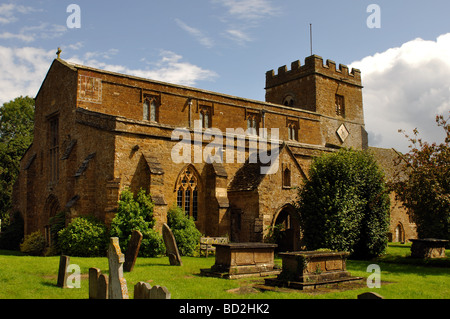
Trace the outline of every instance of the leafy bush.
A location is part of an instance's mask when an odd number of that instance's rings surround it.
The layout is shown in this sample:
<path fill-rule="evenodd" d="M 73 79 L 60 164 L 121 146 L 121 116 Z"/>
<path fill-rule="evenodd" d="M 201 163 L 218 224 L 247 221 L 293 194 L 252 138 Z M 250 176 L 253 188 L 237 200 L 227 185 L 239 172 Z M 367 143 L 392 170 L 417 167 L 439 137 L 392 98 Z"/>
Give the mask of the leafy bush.
<path fill-rule="evenodd" d="M 361 151 L 348 150 L 344 149 L 332 154 L 325 154 L 313 160 L 310 170 L 309 178 L 299 192 L 298 210 L 305 244 L 310 251 L 321 248 L 350 252 L 353 256 L 366 258 L 382 254 L 387 246 L 387 235 L 389 223 L 389 198 L 384 179 L 384 175 L 371 154 Z"/>
<path fill-rule="evenodd" d="M 85 257 L 104 256 L 107 248 L 107 229 L 105 225 L 91 217 L 78 217 L 73 219 L 67 227 L 58 232 L 58 243 L 62 253 L 67 255 L 74 256 Z"/>
<path fill-rule="evenodd" d="M 46 241 L 44 236 L 38 231 L 37 231 L 25 236 L 23 243 L 20 244 L 20 251 L 26 254 L 34 256 L 39 256 L 43 255 L 44 252 L 46 247 Z"/>
<path fill-rule="evenodd" d="M 200 240 L 201 234 L 196 227 L 193 219 L 186 215 L 182 209 L 176 206 L 170 208 L 167 215 L 168 225 L 171 229 L 176 240 L 179 251 L 181 255 L 189 256 L 193 256 L 195 252 Z"/>
<path fill-rule="evenodd" d="M 139 230 L 143 236 L 139 252 L 139 256 L 146 257 L 154 257 L 163 254 L 165 250 L 164 243 L 160 234 L 153 230 L 155 223 L 153 216 L 153 209 L 154 205 L 151 199 L 151 196 L 146 194 L 145 190 L 140 190 L 135 197 L 129 189 L 125 189 L 121 194 L 119 202 L 118 210 L 111 223 L 110 236 L 119 238 L 119 243 L 122 251 L 126 251 L 133 230 Z"/>

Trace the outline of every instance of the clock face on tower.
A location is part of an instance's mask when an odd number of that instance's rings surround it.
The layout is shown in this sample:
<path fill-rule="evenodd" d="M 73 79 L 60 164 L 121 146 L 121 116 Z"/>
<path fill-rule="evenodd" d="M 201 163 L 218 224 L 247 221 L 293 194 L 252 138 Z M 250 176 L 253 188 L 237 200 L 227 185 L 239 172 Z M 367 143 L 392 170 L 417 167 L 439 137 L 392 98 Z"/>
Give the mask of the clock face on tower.
<path fill-rule="evenodd" d="M 349 132 L 343 123 L 338 129 L 337 132 L 337 134 L 342 142 L 343 144 L 349 135 Z"/>

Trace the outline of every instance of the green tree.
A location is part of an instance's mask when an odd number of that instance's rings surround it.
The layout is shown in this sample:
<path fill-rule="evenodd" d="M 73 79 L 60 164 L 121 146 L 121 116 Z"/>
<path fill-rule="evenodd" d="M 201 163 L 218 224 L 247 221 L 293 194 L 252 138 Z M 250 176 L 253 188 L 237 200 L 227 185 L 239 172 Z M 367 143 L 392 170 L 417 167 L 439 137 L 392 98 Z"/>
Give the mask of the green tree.
<path fill-rule="evenodd" d="M 111 223 L 110 233 L 111 237 L 118 237 L 122 251 L 126 251 L 133 230 L 139 230 L 143 236 L 139 252 L 139 255 L 145 257 L 154 257 L 164 253 L 165 249 L 162 236 L 153 229 L 155 222 L 153 215 L 153 209 L 154 205 L 150 195 L 146 194 L 145 190 L 140 190 L 135 197 L 129 189 L 125 189 L 121 194 L 118 210 Z"/>
<path fill-rule="evenodd" d="M 13 186 L 17 178 L 20 167 L 20 160 L 23 156 L 28 148 L 31 144 L 33 139 L 34 117 L 34 99 L 21 96 L 9 102 L 4 103 L 0 110 L 0 219 L 6 218 L 11 208 L 11 198 Z"/>
<path fill-rule="evenodd" d="M 447 119 L 440 115 L 436 117 L 436 124 L 444 130 L 445 137 L 444 142 L 439 144 L 426 142 L 419 138 L 419 133 L 416 128 L 413 132 L 413 137 L 409 136 L 402 131 L 411 143 L 409 147 L 410 151 L 405 154 L 400 156 L 397 165 L 397 173 L 391 186 L 397 196 L 403 203 L 416 225 L 419 238 L 431 238 L 450 239 L 450 150 L 449 146 L 450 138 L 450 126 Z"/>
<path fill-rule="evenodd" d="M 382 254 L 385 250 L 387 243 L 389 204 L 389 198 L 384 179 L 384 174 L 379 168 L 373 156 L 369 152 L 343 149 L 335 153 L 325 154 L 314 159 L 311 165 L 308 178 L 299 190 L 299 198 L 297 206 L 300 217 L 300 224 L 303 231 L 303 237 L 306 247 L 311 250 L 323 248 L 349 252 L 355 257 L 366 258 Z"/>

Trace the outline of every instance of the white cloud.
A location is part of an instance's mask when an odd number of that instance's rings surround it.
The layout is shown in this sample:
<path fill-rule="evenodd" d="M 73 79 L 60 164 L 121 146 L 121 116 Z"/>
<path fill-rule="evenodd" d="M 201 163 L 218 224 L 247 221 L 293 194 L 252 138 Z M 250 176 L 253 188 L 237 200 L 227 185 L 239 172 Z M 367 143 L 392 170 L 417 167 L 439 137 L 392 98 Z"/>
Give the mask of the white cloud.
<path fill-rule="evenodd" d="M 225 37 L 226 37 L 241 45 L 243 45 L 248 42 L 252 42 L 252 38 L 242 30 L 236 29 L 230 29 L 225 31 Z"/>
<path fill-rule="evenodd" d="M 418 128 L 421 137 L 425 140 L 431 142 L 443 142 L 442 130 L 435 125 L 435 118 L 437 114 L 449 115 L 450 105 L 450 33 L 438 37 L 436 41 L 426 41 L 419 38 L 408 42 L 399 47 L 390 49 L 384 52 L 369 56 L 351 64 L 351 67 L 361 69 L 364 89 L 363 94 L 366 129 L 369 133 L 369 145 L 383 147 L 394 147 L 405 153 L 408 149 L 409 143 L 403 135 L 398 132 L 399 128 L 411 134 L 414 128 Z"/>
<path fill-rule="evenodd" d="M 280 9 L 274 6 L 270 0 L 212 0 L 212 3 L 220 4 L 222 6 L 226 8 L 226 13 L 219 19 L 223 22 L 227 24 L 227 29 L 223 34 L 223 36 L 235 42 L 240 45 L 243 45 L 254 40 L 254 37 L 250 36 L 251 29 L 259 27 L 263 19 L 279 15 L 281 11 Z"/>
<path fill-rule="evenodd" d="M 0 46 L 0 88 L 0 105 L 22 95 L 27 95 L 35 97 L 55 56 L 56 50 L 46 50 L 34 47 L 12 48 Z M 110 49 L 103 53 L 99 52 L 86 52 L 82 58 L 74 56 L 66 61 L 116 72 L 156 80 L 177 84 L 193 86 L 199 81 L 204 80 L 212 80 L 217 77 L 216 73 L 184 61 L 181 55 L 176 54 L 170 51 L 161 51 L 160 58 L 157 62 L 149 63 L 152 67 L 148 69 L 133 69 L 120 65 L 106 63 L 100 60 L 106 57 L 117 53 L 117 49 Z M 74 47 L 78 48 L 81 43 L 77 43 Z"/>
<path fill-rule="evenodd" d="M 32 42 L 39 39 L 50 39 L 62 36 L 68 29 L 63 25 L 51 24 L 43 22 L 36 26 L 26 26 L 21 28 L 19 32 L 15 34 L 7 31 L 0 33 L 0 39 L 17 39 L 26 42 Z"/>
<path fill-rule="evenodd" d="M 175 19 L 176 23 L 184 30 L 194 37 L 195 38 L 196 38 L 199 43 L 208 48 L 212 48 L 214 45 L 214 41 L 203 33 L 203 32 L 198 29 L 195 28 L 188 25 L 181 20 L 179 19 Z"/>
<path fill-rule="evenodd" d="M 0 105 L 13 99 L 21 95 L 27 95 L 34 97 L 39 89 L 52 60 L 55 56 L 55 50 L 48 51 L 43 49 L 30 47 L 16 48 L 11 48 L 0 46 L 0 78 Z"/>
<path fill-rule="evenodd" d="M 270 1 L 266 0 L 214 0 L 214 2 L 219 3 L 226 7 L 228 9 L 228 13 L 232 16 L 242 20 L 257 20 L 269 16 L 276 15 L 279 13 L 279 9 L 273 6 Z"/>
<path fill-rule="evenodd" d="M 15 16 L 15 12 L 18 12 L 22 14 L 26 14 L 32 12 L 39 11 L 29 6 L 17 5 L 13 3 L 7 3 L 9 4 L 3 3 L 5 4 L 0 4 L 0 24 L 8 24 L 14 22 L 15 22 L 19 19 Z"/>
<path fill-rule="evenodd" d="M 125 66 L 110 64 L 97 60 L 97 56 L 93 56 L 89 52 L 81 59 L 76 56 L 67 60 L 70 62 L 85 65 L 110 71 L 125 74 L 132 75 L 144 78 L 172 83 L 181 85 L 194 86 L 198 81 L 207 80 L 212 80 L 218 76 L 214 71 L 204 69 L 191 63 L 182 61 L 183 57 L 182 56 L 170 51 L 162 50 L 160 54 L 160 60 L 156 62 L 148 63 L 151 67 L 144 69 L 132 69 Z M 98 52 L 98 56 L 102 56 Z"/>

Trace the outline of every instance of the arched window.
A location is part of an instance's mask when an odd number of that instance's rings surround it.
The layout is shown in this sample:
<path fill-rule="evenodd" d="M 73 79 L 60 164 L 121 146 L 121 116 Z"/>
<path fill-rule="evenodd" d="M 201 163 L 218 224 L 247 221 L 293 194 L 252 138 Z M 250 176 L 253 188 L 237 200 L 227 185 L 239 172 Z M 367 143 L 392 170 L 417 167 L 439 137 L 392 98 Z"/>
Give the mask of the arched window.
<path fill-rule="evenodd" d="M 294 99 L 292 95 L 288 95 L 283 99 L 283 103 L 282 104 L 286 106 L 293 106 L 294 104 Z"/>
<path fill-rule="evenodd" d="M 154 97 L 151 99 L 147 98 L 144 100 L 143 107 L 143 118 L 144 120 L 155 121 L 155 122 L 158 121 L 158 113 L 157 104 Z"/>
<path fill-rule="evenodd" d="M 289 168 L 287 167 L 286 167 L 283 172 L 283 187 L 291 187 L 291 172 Z"/>
<path fill-rule="evenodd" d="M 192 167 L 188 166 L 180 175 L 177 182 L 176 186 L 177 196 L 177 206 L 183 209 L 187 215 L 191 216 L 196 221 L 198 217 L 198 179 Z"/>

